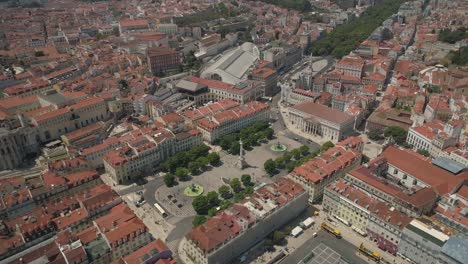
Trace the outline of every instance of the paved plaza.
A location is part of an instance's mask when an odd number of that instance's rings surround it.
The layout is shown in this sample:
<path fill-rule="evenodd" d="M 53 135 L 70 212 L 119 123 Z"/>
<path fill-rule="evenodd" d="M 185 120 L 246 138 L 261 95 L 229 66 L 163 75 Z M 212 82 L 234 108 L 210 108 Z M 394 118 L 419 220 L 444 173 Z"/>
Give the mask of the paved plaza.
<path fill-rule="evenodd" d="M 347 262 L 342 259 L 340 254 L 335 251 L 329 247 L 322 243 L 319 244 L 319 245 L 312 250 L 313 258 L 312 258 L 307 262 L 301 262 L 304 264 L 347 264 Z"/>
<path fill-rule="evenodd" d="M 183 217 L 193 216 L 197 214 L 192 207 L 192 202 L 194 198 L 184 195 L 184 189 L 194 183 L 201 185 L 204 189 L 204 195 L 211 191 L 218 191 L 219 187 L 228 183 L 233 178 L 239 178 L 244 174 L 251 174 L 253 182 L 262 183 L 269 183 L 274 180 L 266 174 L 263 168 L 266 160 L 271 158 L 274 159 L 282 155 L 282 152 L 275 152 L 270 149 L 271 145 L 279 142 L 283 144 L 290 150 L 300 147 L 300 143 L 292 139 L 285 137 L 280 132 L 277 138 L 254 148 L 250 151 L 246 151 L 245 156 L 245 160 L 248 166 L 242 170 L 237 167 L 238 156 L 231 155 L 226 152 L 222 151 L 220 153 L 222 164 L 216 167 L 210 167 L 204 172 L 198 175 L 193 176 L 192 179 L 186 182 L 181 182 L 177 185 L 172 187 L 160 186 L 156 191 L 155 195 L 156 199 L 168 213 L 174 216 Z"/>

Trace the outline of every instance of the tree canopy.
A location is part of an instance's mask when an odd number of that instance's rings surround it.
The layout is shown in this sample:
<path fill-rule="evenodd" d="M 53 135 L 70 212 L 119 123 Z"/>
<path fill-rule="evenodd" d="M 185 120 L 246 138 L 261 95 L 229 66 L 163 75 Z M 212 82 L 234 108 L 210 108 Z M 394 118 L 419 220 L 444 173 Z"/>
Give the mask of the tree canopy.
<path fill-rule="evenodd" d="M 353 19 L 348 23 L 337 26 L 333 31 L 314 43 L 311 49 L 313 55 L 330 55 L 340 58 L 357 48 L 359 44 L 363 41 L 390 16 L 398 11 L 399 7 L 406 0 L 384 0 L 369 8 L 358 18 Z"/>
<path fill-rule="evenodd" d="M 468 32 L 464 26 L 453 31 L 450 29 L 443 29 L 439 32 L 438 39 L 440 41 L 448 43 L 453 44 L 461 40 L 468 38 Z"/>
<path fill-rule="evenodd" d="M 264 3 L 276 5 L 283 8 L 296 10 L 302 12 L 307 12 L 312 10 L 312 6 L 309 0 L 259 0 Z"/>

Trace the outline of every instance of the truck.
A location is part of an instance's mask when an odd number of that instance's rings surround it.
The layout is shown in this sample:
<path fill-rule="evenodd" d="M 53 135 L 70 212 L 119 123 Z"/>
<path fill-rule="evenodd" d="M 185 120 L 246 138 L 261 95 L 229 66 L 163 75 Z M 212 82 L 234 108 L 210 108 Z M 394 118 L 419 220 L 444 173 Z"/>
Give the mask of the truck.
<path fill-rule="evenodd" d="M 363 253 L 366 257 L 370 258 L 376 262 L 380 262 L 382 259 L 378 253 L 366 248 L 363 244 L 364 243 L 361 243 L 358 249 L 359 249 L 359 252 Z"/>
<path fill-rule="evenodd" d="M 312 217 L 310 217 L 304 220 L 304 221 L 300 223 L 300 226 L 304 229 L 306 229 L 313 225 L 315 221 L 314 220 Z"/>
<path fill-rule="evenodd" d="M 341 238 L 341 234 L 340 230 L 337 229 L 333 227 L 325 222 L 324 221 L 321 225 L 321 228 L 328 232 L 332 234 L 337 238 Z"/>

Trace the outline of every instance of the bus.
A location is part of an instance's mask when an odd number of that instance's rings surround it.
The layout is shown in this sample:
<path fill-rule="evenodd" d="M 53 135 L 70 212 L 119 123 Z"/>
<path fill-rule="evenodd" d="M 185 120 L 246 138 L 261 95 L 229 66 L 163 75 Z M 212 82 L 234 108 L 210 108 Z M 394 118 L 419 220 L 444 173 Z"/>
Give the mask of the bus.
<path fill-rule="evenodd" d="M 164 218 L 168 216 L 164 209 L 157 203 L 154 203 L 154 205 L 155 207 L 162 216 Z"/>
<path fill-rule="evenodd" d="M 380 262 L 382 259 L 378 253 L 367 248 L 361 243 L 358 249 L 361 253 L 363 253 L 366 257 L 370 258 L 376 262 Z"/>

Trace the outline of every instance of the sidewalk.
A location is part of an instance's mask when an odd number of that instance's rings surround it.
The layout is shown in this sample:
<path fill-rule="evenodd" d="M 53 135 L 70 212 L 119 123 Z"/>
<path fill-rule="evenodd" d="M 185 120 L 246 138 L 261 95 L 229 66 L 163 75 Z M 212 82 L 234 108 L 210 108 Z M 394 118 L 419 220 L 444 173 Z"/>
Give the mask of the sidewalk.
<path fill-rule="evenodd" d="M 409 262 L 401 258 L 402 257 L 395 256 L 389 253 L 378 248 L 376 244 L 367 237 L 363 237 L 355 232 L 349 227 L 345 225 L 337 220 L 333 219 L 334 220 L 332 224 L 338 229 L 340 230 L 342 235 L 342 239 L 344 239 L 352 244 L 358 248 L 363 242 L 365 247 L 373 251 L 378 253 L 381 257 L 389 263 L 402 264 L 410 264 Z"/>

